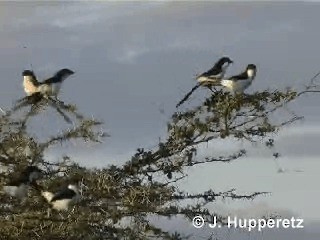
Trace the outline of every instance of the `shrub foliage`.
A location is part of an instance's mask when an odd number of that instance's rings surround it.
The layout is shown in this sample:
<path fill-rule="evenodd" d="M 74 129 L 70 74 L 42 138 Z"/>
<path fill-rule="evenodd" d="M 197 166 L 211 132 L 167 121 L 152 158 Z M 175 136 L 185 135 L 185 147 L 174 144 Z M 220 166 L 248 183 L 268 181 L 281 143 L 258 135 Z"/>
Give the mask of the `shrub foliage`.
<path fill-rule="evenodd" d="M 101 122 L 78 113 L 76 107 L 62 102 L 36 95 L 19 100 L 15 106 L 0 117 L 0 161 L 1 165 L 0 184 L 4 185 L 12 175 L 28 165 L 36 165 L 46 173 L 39 183 L 44 189 L 56 190 L 64 181 L 79 181 L 82 198 L 72 211 L 61 214 L 55 213 L 47 215 L 48 204 L 35 189 L 30 189 L 28 200 L 21 202 L 1 193 L 0 218 L 0 239 L 6 239 L 153 239 L 181 239 L 185 237 L 180 233 L 170 233 L 158 226 L 156 221 L 152 221 L 152 215 L 166 219 L 171 217 L 180 216 L 191 220 L 195 215 L 200 214 L 208 221 L 217 213 L 210 211 L 209 204 L 220 199 L 251 199 L 265 192 L 242 193 L 234 188 L 224 192 L 216 192 L 213 186 L 205 192 L 193 193 L 182 191 L 177 187 L 177 183 L 187 177 L 186 170 L 200 164 L 212 164 L 216 162 L 228 163 L 246 156 L 246 148 L 221 156 L 214 154 L 217 149 L 212 150 L 212 155 L 201 157 L 196 156 L 201 145 L 226 139 L 265 143 L 267 147 L 272 147 L 274 143 L 273 136 L 283 127 L 301 118 L 292 113 L 288 114 L 287 105 L 307 92 L 318 92 L 311 84 L 304 90 L 299 92 L 291 90 L 279 91 L 265 91 L 252 94 L 232 95 L 221 90 L 211 94 L 197 106 L 175 112 L 168 123 L 167 138 L 159 143 L 154 149 L 138 149 L 131 159 L 118 165 L 109 165 L 101 169 L 80 166 L 68 156 L 64 156 L 57 162 L 47 161 L 48 150 L 59 147 L 71 141 L 99 142 L 108 135 L 100 131 Z M 37 136 L 38 126 L 30 127 L 34 118 L 45 118 L 45 113 L 50 107 L 66 121 L 66 129 L 59 129 L 55 135 L 49 135 L 44 139 Z M 225 223 L 225 216 L 218 216 L 220 222 Z M 43 135 L 46 130 L 41 130 Z"/>

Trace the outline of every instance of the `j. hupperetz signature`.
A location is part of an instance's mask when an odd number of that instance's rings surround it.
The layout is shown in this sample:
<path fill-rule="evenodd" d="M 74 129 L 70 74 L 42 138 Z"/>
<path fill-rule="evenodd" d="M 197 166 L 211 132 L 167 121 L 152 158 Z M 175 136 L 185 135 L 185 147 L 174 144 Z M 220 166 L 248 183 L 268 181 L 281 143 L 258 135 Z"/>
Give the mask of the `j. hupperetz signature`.
<path fill-rule="evenodd" d="M 303 224 L 304 220 L 300 218 L 297 218 L 293 217 L 290 219 L 285 218 L 281 219 L 282 218 L 272 219 L 261 219 L 247 218 L 249 219 L 243 218 L 239 218 L 236 216 L 232 217 L 228 216 L 227 219 L 227 223 L 226 227 L 229 228 L 245 228 L 249 231 L 256 229 L 260 231 L 265 228 L 271 229 L 276 228 L 288 228 L 299 229 L 304 228 Z M 215 217 L 214 215 L 212 223 L 211 223 L 207 225 L 211 228 L 221 227 L 221 224 L 218 223 L 216 215 Z"/>

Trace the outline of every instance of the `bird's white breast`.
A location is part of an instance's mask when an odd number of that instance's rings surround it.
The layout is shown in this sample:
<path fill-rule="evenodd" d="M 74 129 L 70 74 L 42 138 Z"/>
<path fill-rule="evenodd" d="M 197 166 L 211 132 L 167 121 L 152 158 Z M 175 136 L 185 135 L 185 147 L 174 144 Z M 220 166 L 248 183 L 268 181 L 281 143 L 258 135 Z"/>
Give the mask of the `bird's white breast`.
<path fill-rule="evenodd" d="M 226 79 L 222 79 L 224 80 L 221 80 L 221 85 L 231 90 L 232 90 L 234 83 L 234 81 Z"/>
<path fill-rule="evenodd" d="M 209 79 L 207 78 L 209 77 L 201 76 L 197 78 L 197 81 L 201 83 L 204 82 L 205 82 Z"/>
<path fill-rule="evenodd" d="M 38 89 L 32 82 L 32 76 L 24 76 L 23 79 L 23 84 L 24 90 L 28 96 L 33 94 L 34 93 L 38 91 Z"/>
<path fill-rule="evenodd" d="M 50 202 L 54 195 L 53 193 L 46 191 L 44 192 L 42 192 L 41 195 L 49 202 Z"/>
<path fill-rule="evenodd" d="M 52 205 L 53 209 L 57 210 L 58 211 L 68 210 L 70 203 L 74 200 L 70 199 L 60 199 L 62 200 L 57 200 L 52 202 Z"/>
<path fill-rule="evenodd" d="M 225 79 L 223 80 L 221 80 L 221 85 L 225 87 L 229 90 L 236 93 L 243 93 L 244 90 L 251 85 L 252 81 L 252 79 L 242 80 L 237 81 Z"/>
<path fill-rule="evenodd" d="M 224 68 L 223 66 L 221 72 L 219 74 L 208 76 L 201 76 L 197 77 L 197 81 L 200 83 L 202 83 L 206 82 L 214 84 L 215 83 L 219 83 L 219 81 L 217 81 L 224 77 L 226 70 L 228 66 L 227 66 Z"/>
<path fill-rule="evenodd" d="M 254 78 L 255 76 L 255 71 L 253 69 L 249 69 L 248 71 L 247 69 L 247 74 L 249 78 Z"/>

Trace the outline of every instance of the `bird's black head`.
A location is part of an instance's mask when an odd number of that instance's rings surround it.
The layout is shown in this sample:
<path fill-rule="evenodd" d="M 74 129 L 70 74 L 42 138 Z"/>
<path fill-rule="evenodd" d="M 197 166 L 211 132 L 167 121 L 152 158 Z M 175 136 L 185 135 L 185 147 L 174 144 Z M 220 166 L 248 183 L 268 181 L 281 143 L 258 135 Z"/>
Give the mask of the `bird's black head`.
<path fill-rule="evenodd" d="M 234 62 L 228 57 L 224 57 L 226 56 L 223 57 L 218 60 L 218 64 L 219 62 L 221 66 L 226 63 L 230 64 Z"/>
<path fill-rule="evenodd" d="M 228 57 L 223 57 L 219 59 L 216 63 L 214 67 L 219 68 L 225 68 L 234 62 Z"/>
<path fill-rule="evenodd" d="M 67 77 L 74 74 L 75 72 L 69 69 L 65 69 L 67 68 L 59 70 L 56 74 L 56 76 L 61 77 Z"/>
<path fill-rule="evenodd" d="M 35 77 L 34 72 L 31 70 L 25 70 L 22 72 L 22 76 L 30 76 Z"/>
<path fill-rule="evenodd" d="M 256 68 L 257 68 L 255 64 L 248 64 L 247 69 L 248 70 L 255 70 L 256 72 Z"/>
<path fill-rule="evenodd" d="M 257 72 L 257 68 L 255 64 L 248 64 L 246 70 L 248 77 L 253 78 L 255 77 Z"/>

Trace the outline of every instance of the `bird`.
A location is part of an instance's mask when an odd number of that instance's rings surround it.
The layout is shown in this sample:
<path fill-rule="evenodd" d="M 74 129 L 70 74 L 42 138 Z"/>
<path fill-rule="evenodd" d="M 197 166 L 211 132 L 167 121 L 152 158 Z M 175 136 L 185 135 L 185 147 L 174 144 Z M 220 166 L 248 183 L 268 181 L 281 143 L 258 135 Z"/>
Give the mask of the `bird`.
<path fill-rule="evenodd" d="M 227 69 L 233 62 L 229 57 L 224 56 L 217 61 L 212 68 L 205 72 L 197 76 L 196 79 L 199 83 L 206 83 L 215 82 L 215 80 L 218 80 L 223 78 L 225 74 Z"/>
<path fill-rule="evenodd" d="M 9 115 L 13 112 L 26 106 L 32 105 L 31 111 L 29 112 L 33 114 L 37 112 L 43 104 L 43 100 L 47 100 L 44 102 L 48 103 L 57 110 L 57 111 L 68 123 L 72 123 L 71 119 L 60 109 L 66 107 L 62 101 L 58 100 L 58 94 L 60 90 L 62 84 L 65 79 L 74 74 L 74 71 L 64 68 L 55 73 L 54 76 L 41 82 L 38 81 L 33 71 L 31 70 L 24 70 L 22 74 L 23 78 L 23 86 L 27 96 L 22 98 L 17 101 L 15 107 L 10 111 L 4 114 Z M 81 118 L 80 114 L 77 116 Z"/>
<path fill-rule="evenodd" d="M 52 209 L 59 211 L 66 211 L 69 209 L 70 205 L 75 203 L 79 201 L 80 200 L 80 196 L 79 191 L 77 186 L 73 184 L 69 184 L 68 186 L 64 187 L 59 191 L 55 193 L 54 193 L 47 191 L 42 191 L 41 194 L 47 201 L 47 202 L 51 204 Z"/>
<path fill-rule="evenodd" d="M 31 186 L 37 189 L 38 187 L 36 181 L 42 177 L 43 171 L 38 168 L 39 167 L 33 166 L 28 166 L 14 178 L 10 180 L 8 184 L 7 184 L 3 187 L 3 191 L 8 195 L 12 197 L 15 197 L 21 200 L 24 200 L 27 196 L 29 188 L 29 186 Z"/>
<path fill-rule="evenodd" d="M 247 89 L 252 83 L 256 76 L 257 70 L 257 68 L 255 64 L 248 64 L 246 68 L 243 72 L 238 75 L 233 76 L 227 79 L 222 79 L 216 84 L 226 88 L 234 93 L 239 94 L 243 93 L 245 89 Z"/>
<path fill-rule="evenodd" d="M 224 76 L 227 70 L 227 68 L 234 62 L 229 57 L 223 56 L 225 57 L 222 57 L 216 62 L 212 68 L 207 71 L 200 74 L 196 77 L 197 82 L 198 82 L 184 97 L 176 106 L 176 108 L 177 108 L 187 100 L 195 90 L 201 86 L 206 86 L 210 88 L 211 90 L 211 85 L 218 84 L 219 82 Z"/>
<path fill-rule="evenodd" d="M 69 69 L 65 68 L 64 68 L 55 73 L 52 77 L 45 80 L 41 82 L 38 81 L 33 71 L 31 70 L 24 70 L 22 74 L 23 76 L 23 81 L 24 91 L 26 92 L 27 96 L 30 96 L 37 93 L 41 93 L 42 95 L 43 96 L 48 97 L 52 97 L 50 96 L 57 98 L 57 96 L 61 88 L 61 85 L 65 79 L 74 74 L 75 72 Z"/>
<path fill-rule="evenodd" d="M 44 95 L 45 96 L 52 96 L 56 98 L 61 88 L 61 86 L 64 80 L 75 73 L 75 72 L 69 69 L 65 68 L 64 68 L 55 73 L 54 76 L 41 82 L 38 87 L 38 91 Z"/>
<path fill-rule="evenodd" d="M 38 90 L 39 83 L 33 71 L 31 70 L 24 70 L 22 74 L 23 78 L 23 84 L 24 90 L 28 97 L 35 93 L 39 91 Z"/>

